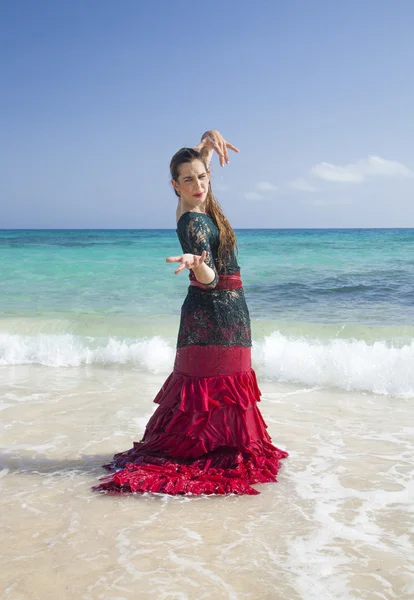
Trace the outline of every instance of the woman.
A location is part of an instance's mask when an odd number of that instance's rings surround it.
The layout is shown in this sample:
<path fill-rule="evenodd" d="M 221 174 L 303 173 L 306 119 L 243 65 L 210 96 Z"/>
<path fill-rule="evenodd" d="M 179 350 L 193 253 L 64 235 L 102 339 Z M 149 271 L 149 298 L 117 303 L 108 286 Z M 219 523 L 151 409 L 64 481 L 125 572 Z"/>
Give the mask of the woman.
<path fill-rule="evenodd" d="M 173 188 L 179 199 L 177 210 L 177 232 L 183 251 L 183 255 L 166 258 L 167 262 L 179 262 L 176 275 L 186 268 L 190 271 L 190 286 L 182 310 L 174 369 L 155 399 L 159 406 L 148 422 L 142 441 L 134 443 L 133 448 L 115 455 L 111 464 L 105 468 L 118 470 L 103 480 L 94 490 L 116 493 L 143 492 L 158 492 L 170 494 L 259 494 L 250 484 L 275 481 L 280 461 L 287 453 L 274 447 L 266 430 L 266 425 L 257 406 L 260 396 L 254 372 L 251 367 L 251 341 L 250 322 L 235 252 L 237 239 L 212 192 L 208 167 L 214 149 L 219 154 L 221 166 L 228 162 L 227 148 L 239 152 L 235 147 L 225 141 L 216 130 L 205 132 L 197 149 L 184 148 L 178 151 L 171 160 L 170 168 Z"/>

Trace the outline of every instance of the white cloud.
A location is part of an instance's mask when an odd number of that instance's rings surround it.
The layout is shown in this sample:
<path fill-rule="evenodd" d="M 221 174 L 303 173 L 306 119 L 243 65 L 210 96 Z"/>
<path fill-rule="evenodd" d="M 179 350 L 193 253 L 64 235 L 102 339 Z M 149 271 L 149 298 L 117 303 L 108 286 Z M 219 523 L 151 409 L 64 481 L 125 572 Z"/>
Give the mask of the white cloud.
<path fill-rule="evenodd" d="M 414 173 L 401 163 L 384 159 L 378 156 L 368 156 L 355 163 L 344 166 L 338 166 L 325 162 L 320 163 L 314 166 L 310 169 L 310 173 L 316 177 L 327 181 L 338 182 L 347 182 L 360 183 L 371 177 L 381 176 L 396 177 L 412 177 Z"/>
<path fill-rule="evenodd" d="M 267 192 L 268 191 L 277 191 L 279 188 L 271 183 L 266 181 L 262 181 L 257 184 L 257 188 L 261 191 Z"/>
<path fill-rule="evenodd" d="M 292 181 L 287 185 L 293 189 L 299 191 L 308 192 L 312 192 L 317 191 L 317 188 L 316 188 L 303 178 L 299 178 Z"/>
<path fill-rule="evenodd" d="M 259 200 L 263 198 L 263 196 L 254 192 L 246 192 L 245 194 L 244 192 L 244 197 L 249 200 Z"/>

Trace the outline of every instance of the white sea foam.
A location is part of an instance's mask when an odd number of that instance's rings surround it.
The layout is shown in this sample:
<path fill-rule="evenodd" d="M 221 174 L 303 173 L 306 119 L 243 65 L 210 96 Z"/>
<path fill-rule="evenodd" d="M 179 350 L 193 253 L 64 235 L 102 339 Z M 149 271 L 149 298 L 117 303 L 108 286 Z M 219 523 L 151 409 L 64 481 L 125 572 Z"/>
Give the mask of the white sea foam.
<path fill-rule="evenodd" d="M 371 343 L 362 340 L 334 339 L 321 341 L 304 338 L 290 338 L 275 332 L 260 343 L 254 345 L 254 358 L 260 366 L 261 374 L 271 379 L 289 382 L 297 382 L 328 387 L 338 387 L 348 391 L 355 390 L 405 397 L 414 397 L 414 340 L 402 347 L 394 347 L 384 340 Z"/>
<path fill-rule="evenodd" d="M 276 381 L 295 382 L 313 386 L 330 387 L 410 398 L 414 396 L 414 340 L 401 347 L 394 346 L 388 341 L 367 342 L 363 340 L 341 339 L 315 339 L 288 336 L 275 332 L 253 345 L 253 357 L 254 365 L 260 376 Z M 68 367 L 97 364 L 130 365 L 143 371 L 167 375 L 172 369 L 175 351 L 174 340 L 157 337 L 143 339 L 107 338 L 97 338 L 67 334 L 43 334 L 32 336 L 3 333 L 0 337 L 0 365 L 36 364 L 51 367 Z"/>
<path fill-rule="evenodd" d="M 38 364 L 50 367 L 67 367 L 96 364 L 124 364 L 131 363 L 140 366 L 143 370 L 156 373 L 164 371 L 173 364 L 174 353 L 174 347 L 161 337 L 154 337 L 149 339 L 131 340 L 109 338 L 105 339 L 75 336 L 70 334 L 57 335 L 49 334 L 43 334 L 31 336 L 0 334 L 0 365 Z"/>

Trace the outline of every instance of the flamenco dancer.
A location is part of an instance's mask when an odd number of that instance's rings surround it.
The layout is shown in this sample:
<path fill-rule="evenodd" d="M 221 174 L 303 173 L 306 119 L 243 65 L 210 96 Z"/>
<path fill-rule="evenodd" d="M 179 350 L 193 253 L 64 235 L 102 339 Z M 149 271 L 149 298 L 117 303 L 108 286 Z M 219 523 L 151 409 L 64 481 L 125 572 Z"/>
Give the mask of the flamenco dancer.
<path fill-rule="evenodd" d="M 280 461 L 289 454 L 273 446 L 257 404 L 261 395 L 251 363 L 251 341 L 250 320 L 236 256 L 236 238 L 233 230 L 212 192 L 209 167 L 213 151 L 218 152 L 221 166 L 228 162 L 228 150 L 239 151 L 225 140 L 217 130 L 205 132 L 196 148 L 183 148 L 174 155 L 170 164 L 172 185 L 178 198 L 177 216 L 177 234 L 184 254 L 167 258 L 167 262 L 179 263 L 175 275 L 188 268 L 190 284 L 182 309 L 174 368 L 154 400 L 159 406 L 148 422 L 142 441 L 134 443 L 133 448 L 117 454 L 106 468 L 114 472 L 92 490 L 110 493 L 149 492 L 171 494 L 259 494 L 251 485 L 275 481 Z"/>

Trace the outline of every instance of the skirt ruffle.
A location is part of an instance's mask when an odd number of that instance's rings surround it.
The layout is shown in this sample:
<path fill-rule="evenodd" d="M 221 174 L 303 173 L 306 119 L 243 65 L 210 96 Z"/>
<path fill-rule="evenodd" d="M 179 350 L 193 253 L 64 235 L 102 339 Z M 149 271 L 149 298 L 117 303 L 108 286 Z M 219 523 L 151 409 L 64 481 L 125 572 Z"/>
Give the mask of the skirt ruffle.
<path fill-rule="evenodd" d="M 172 494 L 258 494 L 251 484 L 276 481 L 280 460 L 287 457 L 288 453 L 273 446 L 265 423 L 257 405 L 261 394 L 252 368 L 229 375 L 221 375 L 206 377 L 191 376 L 175 371 L 169 376 L 154 401 L 160 405 L 150 419 L 141 442 L 135 442 L 132 448 L 114 456 L 112 462 L 104 467 L 115 472 L 101 479 L 101 483 L 92 490 L 114 494 L 145 492 Z"/>

